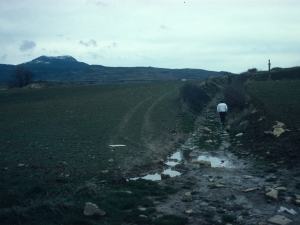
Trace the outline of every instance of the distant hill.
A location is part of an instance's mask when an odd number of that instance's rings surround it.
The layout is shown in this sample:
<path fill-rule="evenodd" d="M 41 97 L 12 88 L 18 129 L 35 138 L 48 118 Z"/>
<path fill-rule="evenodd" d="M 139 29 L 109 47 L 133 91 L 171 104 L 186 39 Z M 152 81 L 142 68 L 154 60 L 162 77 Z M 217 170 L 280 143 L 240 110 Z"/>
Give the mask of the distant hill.
<path fill-rule="evenodd" d="M 55 57 L 41 56 L 37 58 L 25 63 L 20 64 L 30 69 L 35 75 L 35 80 L 63 82 L 78 82 L 90 84 L 128 83 L 139 82 L 151 82 L 172 81 L 185 79 L 190 80 L 201 80 L 211 76 L 217 77 L 226 74 L 232 74 L 227 72 L 221 72 L 209 71 L 201 69 L 173 69 L 149 67 L 107 67 L 99 65 L 90 65 L 83 62 L 79 62 L 74 58 L 70 56 L 59 56 Z M 8 65 L 0 64 L 0 83 L 6 83 L 15 67 L 14 65 Z"/>
<path fill-rule="evenodd" d="M 61 56 L 53 57 L 45 56 L 41 56 L 29 62 L 28 62 L 20 64 L 30 68 L 41 67 L 60 67 L 77 68 L 85 66 L 90 66 L 87 64 L 82 62 L 78 62 L 76 59 L 71 56 Z"/>

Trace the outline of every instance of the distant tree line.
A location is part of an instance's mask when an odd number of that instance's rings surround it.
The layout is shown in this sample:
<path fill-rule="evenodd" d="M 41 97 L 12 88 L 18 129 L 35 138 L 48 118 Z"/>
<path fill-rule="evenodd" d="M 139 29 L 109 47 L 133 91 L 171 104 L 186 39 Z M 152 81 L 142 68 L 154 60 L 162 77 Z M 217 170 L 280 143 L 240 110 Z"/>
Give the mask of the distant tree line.
<path fill-rule="evenodd" d="M 34 73 L 31 72 L 27 67 L 23 66 L 17 66 L 16 68 L 11 75 L 11 77 L 9 81 L 8 82 L 8 88 L 21 88 L 26 86 L 31 83 L 32 83 L 34 77 Z"/>

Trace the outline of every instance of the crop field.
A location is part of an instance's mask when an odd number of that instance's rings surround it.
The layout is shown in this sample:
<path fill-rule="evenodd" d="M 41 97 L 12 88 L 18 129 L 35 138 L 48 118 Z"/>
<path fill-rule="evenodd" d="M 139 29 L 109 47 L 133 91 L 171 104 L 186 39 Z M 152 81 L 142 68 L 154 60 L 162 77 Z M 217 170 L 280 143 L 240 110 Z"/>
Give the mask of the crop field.
<path fill-rule="evenodd" d="M 178 105 L 178 93 L 183 82 L 169 82 L 167 83 L 155 83 L 97 86 L 59 87 L 36 89 L 6 90 L 0 92 L 0 136 L 1 186 L 0 205 L 1 203 L 0 219 L 5 217 L 3 208 L 20 207 L 35 201 L 43 195 L 56 192 L 52 199 L 65 192 L 66 185 L 72 190 L 81 185 L 96 181 L 109 180 L 123 176 L 134 166 L 150 162 L 171 148 L 175 138 L 184 128 L 183 122 L 187 117 L 181 114 Z M 108 145 L 123 145 L 123 147 L 112 147 Z M 38 198 L 35 193 L 43 193 Z"/>

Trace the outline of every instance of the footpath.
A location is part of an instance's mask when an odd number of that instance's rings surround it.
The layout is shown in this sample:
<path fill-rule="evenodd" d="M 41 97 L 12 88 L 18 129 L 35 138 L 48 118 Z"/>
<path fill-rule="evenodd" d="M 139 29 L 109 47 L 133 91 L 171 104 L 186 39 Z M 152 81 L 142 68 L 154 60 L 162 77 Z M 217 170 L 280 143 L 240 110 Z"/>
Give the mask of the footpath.
<path fill-rule="evenodd" d="M 239 141 L 239 136 L 231 136 L 220 123 L 216 108 L 218 102 L 216 98 L 208 104 L 198 118 L 195 124 L 195 131 L 184 145 L 181 146 L 177 155 L 180 154 L 180 160 L 170 157 L 169 161 L 173 161 L 172 169 L 181 173 L 181 176 L 171 177 L 162 175 L 162 180 L 158 181 L 161 185 L 170 185 L 179 189 L 177 194 L 172 195 L 164 202 L 156 202 L 156 208 L 159 213 L 164 214 L 174 214 L 188 216 L 191 224 L 237 224 L 252 225 L 256 224 L 261 225 L 277 224 L 282 225 L 300 225 L 300 190 L 296 188 L 296 184 L 299 183 L 299 178 L 293 176 L 291 171 L 285 169 L 281 169 L 279 165 L 265 165 L 266 162 L 257 161 L 242 145 Z M 235 156 L 231 150 L 237 147 L 241 150 Z"/>

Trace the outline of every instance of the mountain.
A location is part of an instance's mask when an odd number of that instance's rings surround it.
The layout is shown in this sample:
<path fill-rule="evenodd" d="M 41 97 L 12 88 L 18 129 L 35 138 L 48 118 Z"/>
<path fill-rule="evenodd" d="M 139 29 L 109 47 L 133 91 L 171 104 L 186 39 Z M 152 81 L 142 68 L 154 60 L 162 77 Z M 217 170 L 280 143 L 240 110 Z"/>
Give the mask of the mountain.
<path fill-rule="evenodd" d="M 45 56 L 41 56 L 37 58 L 25 63 L 19 64 L 22 65 L 23 65 L 27 67 L 41 67 L 45 66 L 58 67 L 79 68 L 78 67 L 88 66 L 88 64 L 82 62 L 78 62 L 76 59 L 71 56 L 61 56 L 53 57 Z"/>
<path fill-rule="evenodd" d="M 201 80 L 211 76 L 221 76 L 225 74 L 231 74 L 227 72 L 221 72 L 209 71 L 201 69 L 173 69 L 149 67 L 107 67 L 99 65 L 90 65 L 83 62 L 79 62 L 71 56 L 59 56 L 55 57 L 41 56 L 31 61 L 20 64 L 19 65 L 29 68 L 35 75 L 35 80 L 62 82 L 77 82 L 89 84 L 99 84 L 122 83 L 145 82 L 151 82 L 172 81 L 185 79 L 190 80 Z M 3 83 L 7 82 L 11 74 L 16 66 L 0 64 L 0 83 Z"/>

